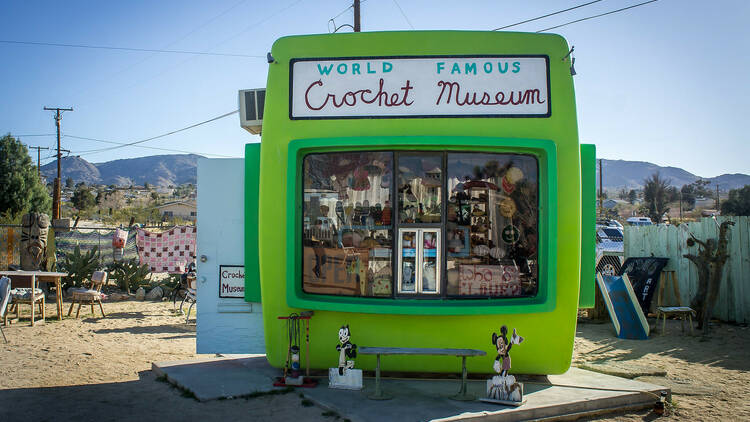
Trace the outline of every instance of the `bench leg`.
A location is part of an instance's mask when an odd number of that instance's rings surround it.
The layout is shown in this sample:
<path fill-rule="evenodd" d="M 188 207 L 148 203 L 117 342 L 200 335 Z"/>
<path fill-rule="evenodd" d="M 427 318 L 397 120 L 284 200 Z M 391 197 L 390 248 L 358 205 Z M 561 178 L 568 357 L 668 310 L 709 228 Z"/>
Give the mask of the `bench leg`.
<path fill-rule="evenodd" d="M 460 389 L 457 395 L 450 397 L 455 400 L 468 401 L 475 400 L 476 397 L 467 393 L 467 377 L 466 360 L 466 356 L 462 356 L 462 376 Z"/>
<path fill-rule="evenodd" d="M 388 395 L 383 393 L 381 388 L 380 381 L 380 354 L 376 354 L 376 369 L 375 390 L 374 394 L 369 395 L 368 398 L 375 400 L 385 400 L 393 398 Z"/>

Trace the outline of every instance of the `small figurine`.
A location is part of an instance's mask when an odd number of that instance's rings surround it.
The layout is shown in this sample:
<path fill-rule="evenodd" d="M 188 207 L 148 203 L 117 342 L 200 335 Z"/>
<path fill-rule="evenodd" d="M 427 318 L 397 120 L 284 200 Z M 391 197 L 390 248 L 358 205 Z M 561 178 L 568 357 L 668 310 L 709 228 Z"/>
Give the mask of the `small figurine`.
<path fill-rule="evenodd" d="M 344 375 L 344 369 L 352 369 L 354 366 L 354 360 L 347 360 L 356 358 L 356 353 L 357 345 L 350 342 L 350 330 L 348 324 L 341 327 L 338 334 L 339 338 L 339 343 L 336 347 L 336 350 L 340 352 L 338 370 L 340 375 Z"/>
<path fill-rule="evenodd" d="M 517 406 L 523 404 L 523 384 L 517 381 L 514 376 L 507 374 L 511 367 L 511 360 L 509 353 L 513 345 L 517 345 L 523 342 L 525 339 L 517 334 L 515 328 L 509 341 L 507 336 L 508 330 L 506 326 L 502 326 L 500 330 L 500 334 L 492 333 L 492 344 L 496 347 L 497 353 L 493 368 L 498 374 L 491 379 L 487 380 L 487 398 L 479 399 L 487 402 L 516 405 Z"/>
<path fill-rule="evenodd" d="M 492 341 L 494 346 L 495 344 L 498 353 L 493 367 L 495 371 L 499 373 L 504 378 L 511 366 L 511 360 L 509 354 L 510 350 L 514 344 L 520 344 L 525 339 L 517 335 L 515 328 L 514 328 L 510 343 L 508 342 L 507 335 L 507 326 L 501 326 L 501 335 L 499 336 L 495 333 L 492 334 Z M 502 360 L 502 365 L 500 364 Z"/>

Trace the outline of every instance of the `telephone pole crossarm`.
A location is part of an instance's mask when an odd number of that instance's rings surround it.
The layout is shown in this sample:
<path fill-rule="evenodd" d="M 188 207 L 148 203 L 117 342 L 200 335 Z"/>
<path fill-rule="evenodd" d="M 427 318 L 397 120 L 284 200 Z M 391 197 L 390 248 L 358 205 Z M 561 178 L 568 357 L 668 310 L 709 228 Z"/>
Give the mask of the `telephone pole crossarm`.
<path fill-rule="evenodd" d="M 66 111 L 74 111 L 73 108 L 44 107 L 44 110 L 49 111 L 56 111 L 54 116 L 57 133 L 57 177 L 55 181 L 53 197 L 53 219 L 60 219 L 61 186 L 61 151 L 62 151 L 60 142 L 61 134 L 61 125 L 62 113 Z"/>

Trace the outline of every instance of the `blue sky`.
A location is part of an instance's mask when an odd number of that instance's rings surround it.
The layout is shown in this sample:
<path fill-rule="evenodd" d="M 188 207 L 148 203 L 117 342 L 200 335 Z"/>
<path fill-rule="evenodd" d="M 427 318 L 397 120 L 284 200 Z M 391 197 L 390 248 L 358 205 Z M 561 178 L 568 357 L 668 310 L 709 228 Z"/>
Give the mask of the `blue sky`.
<path fill-rule="evenodd" d="M 0 40 L 95 45 L 152 49 L 204 51 L 263 56 L 256 58 L 134 52 L 0 43 L 0 132 L 21 135 L 54 134 L 52 114 L 41 109 L 45 106 L 74 107 L 74 112 L 63 115 L 63 134 L 121 142 L 137 141 L 193 124 L 237 109 L 237 90 L 266 86 L 267 64 L 264 57 L 275 39 L 290 34 L 328 33 L 328 20 L 343 11 L 335 23 L 351 23 L 350 0 L 295 0 L 139 1 L 123 2 L 53 1 L 5 1 L 0 4 Z M 747 133 L 750 62 L 750 0 L 696 1 L 662 0 L 630 10 L 549 31 L 563 35 L 575 47 L 578 120 L 581 142 L 596 143 L 600 158 L 648 161 L 682 168 L 704 177 L 737 172 L 750 173 L 750 144 Z M 588 2 L 584 0 L 505 1 L 367 0 L 362 5 L 362 31 L 447 29 L 484 30 L 510 24 Z M 242 157 L 245 143 L 260 140 L 239 127 L 237 114 L 196 128 L 142 144 L 154 147 Z M 96 153 L 84 153 L 112 145 L 64 136 L 63 146 L 93 163 L 168 152 L 132 147 Z M 605 0 L 576 10 L 512 28 L 530 32 L 642 2 L 638 0 Z M 25 143 L 52 147 L 55 136 L 20 136 Z"/>

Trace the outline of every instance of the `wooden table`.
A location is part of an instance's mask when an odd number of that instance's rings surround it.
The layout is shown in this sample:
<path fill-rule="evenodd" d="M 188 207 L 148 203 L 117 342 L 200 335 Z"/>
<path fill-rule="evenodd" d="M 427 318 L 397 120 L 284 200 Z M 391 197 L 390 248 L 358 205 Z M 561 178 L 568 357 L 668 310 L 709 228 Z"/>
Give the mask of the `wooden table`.
<path fill-rule="evenodd" d="M 7 276 L 11 278 L 11 287 L 13 287 L 12 281 L 14 277 L 20 276 L 31 277 L 32 299 L 34 290 L 33 289 L 37 288 L 37 282 L 54 283 L 56 287 L 57 314 L 58 320 L 62 321 L 63 307 L 62 291 L 61 282 L 61 278 L 67 276 L 68 273 L 61 272 L 29 271 L 23 270 L 21 271 L 0 271 L 0 276 Z M 31 313 L 31 324 L 34 325 L 34 305 L 32 300 Z"/>
<path fill-rule="evenodd" d="M 470 349 L 427 348 L 374 347 L 359 347 L 358 352 L 364 355 L 376 355 L 377 359 L 376 370 L 376 380 L 375 393 L 369 396 L 369 398 L 379 400 L 389 399 L 391 397 L 383 393 L 380 386 L 380 355 L 429 355 L 456 356 L 462 358 L 462 375 L 461 386 L 458 394 L 450 398 L 458 400 L 475 400 L 474 396 L 467 394 L 467 379 L 466 358 L 470 356 L 483 356 L 487 354 L 484 350 Z"/>
<path fill-rule="evenodd" d="M 663 321 L 662 330 L 662 334 L 666 334 L 666 320 L 668 316 L 677 316 L 681 321 L 682 332 L 684 335 L 685 329 L 685 320 L 688 319 L 689 321 L 690 334 L 693 335 L 693 327 L 692 316 L 697 313 L 692 308 L 688 307 L 679 306 L 677 307 L 658 307 L 657 312 L 656 327 L 658 327 L 659 318 L 661 317 Z"/>

